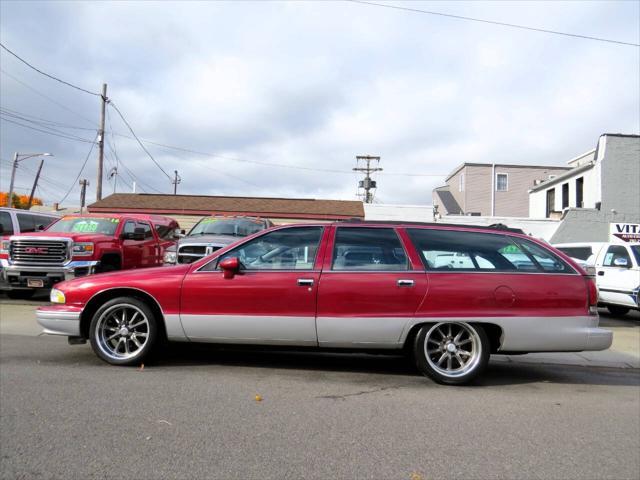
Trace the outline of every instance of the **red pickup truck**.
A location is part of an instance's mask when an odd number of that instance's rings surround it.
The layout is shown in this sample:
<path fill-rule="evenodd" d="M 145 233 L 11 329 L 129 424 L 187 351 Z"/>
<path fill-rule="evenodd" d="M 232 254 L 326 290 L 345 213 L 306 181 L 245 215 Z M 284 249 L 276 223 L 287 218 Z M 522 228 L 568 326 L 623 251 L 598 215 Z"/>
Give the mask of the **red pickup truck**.
<path fill-rule="evenodd" d="M 175 233 L 179 226 L 175 220 L 166 217 L 146 215 L 114 215 L 77 215 L 65 216 L 42 231 L 16 235 L 3 240 L 0 248 L 1 284 L 14 297 L 29 297 L 37 289 L 50 287 L 61 281 L 94 273 L 163 265 L 164 250 L 176 242 Z"/>

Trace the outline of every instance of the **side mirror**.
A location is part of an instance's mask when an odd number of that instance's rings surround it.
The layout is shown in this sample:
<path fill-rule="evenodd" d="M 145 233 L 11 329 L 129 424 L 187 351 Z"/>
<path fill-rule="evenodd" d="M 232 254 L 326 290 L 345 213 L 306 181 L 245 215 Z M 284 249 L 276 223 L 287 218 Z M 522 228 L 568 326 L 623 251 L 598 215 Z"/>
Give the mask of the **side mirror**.
<path fill-rule="evenodd" d="M 43 231 L 45 228 L 45 226 L 41 224 L 36 226 L 37 231 Z"/>
<path fill-rule="evenodd" d="M 175 228 L 173 234 L 174 238 L 179 239 L 179 238 L 183 238 L 185 235 L 185 230 L 183 229 Z"/>
<path fill-rule="evenodd" d="M 231 257 L 223 260 L 219 263 L 219 268 L 223 271 L 223 275 L 225 279 L 232 279 L 238 272 L 240 268 L 240 260 L 236 257 Z"/>
<path fill-rule="evenodd" d="M 627 268 L 628 267 L 628 263 L 627 259 L 622 257 L 619 257 L 614 259 L 614 265 L 619 267 L 623 267 Z"/>

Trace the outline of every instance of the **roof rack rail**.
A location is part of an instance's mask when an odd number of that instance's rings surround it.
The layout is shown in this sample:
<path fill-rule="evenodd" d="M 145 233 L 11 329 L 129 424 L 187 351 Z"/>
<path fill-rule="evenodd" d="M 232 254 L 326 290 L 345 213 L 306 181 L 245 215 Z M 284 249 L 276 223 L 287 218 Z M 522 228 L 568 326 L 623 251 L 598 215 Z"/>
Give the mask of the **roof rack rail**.
<path fill-rule="evenodd" d="M 500 223 L 496 223 L 489 225 L 464 224 L 437 222 L 398 221 L 376 220 L 364 220 L 357 218 L 351 218 L 353 219 L 343 220 L 337 223 L 370 224 L 407 225 L 426 226 L 462 227 L 463 228 L 477 229 L 481 230 L 504 231 L 513 233 L 526 234 L 521 228 L 512 228 Z"/>

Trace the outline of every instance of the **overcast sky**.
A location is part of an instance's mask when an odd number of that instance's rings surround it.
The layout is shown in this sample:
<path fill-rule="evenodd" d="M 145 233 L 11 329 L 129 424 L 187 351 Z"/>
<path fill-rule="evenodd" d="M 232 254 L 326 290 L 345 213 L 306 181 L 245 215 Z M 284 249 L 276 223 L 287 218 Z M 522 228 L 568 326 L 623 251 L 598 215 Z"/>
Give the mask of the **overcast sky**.
<path fill-rule="evenodd" d="M 499 162 L 562 165 L 570 158 L 595 147 L 598 136 L 604 132 L 640 133 L 640 48 L 345 2 L 33 2 L 1 1 L 0 6 L 0 36 L 2 43 L 38 68 L 95 93 L 107 82 L 108 94 L 141 139 L 216 155 L 208 156 L 145 144 L 165 172 L 180 171 L 179 193 L 246 196 L 273 196 L 354 199 L 358 177 L 352 172 L 357 154 L 381 155 L 376 202 L 400 204 L 431 204 L 431 189 L 442 184 L 447 173 L 463 162 Z M 73 184 L 66 204 L 79 204 L 76 177 L 90 149 L 95 136 L 99 117 L 99 98 L 68 87 L 40 75 L 3 51 L 0 55 L 1 76 L 0 189 L 7 191 L 13 152 L 52 152 L 55 156 L 46 160 L 39 194 L 48 202 L 59 201 Z M 636 1 L 568 2 L 395 2 L 399 5 L 640 44 L 640 3 Z M 138 191 L 171 193 L 173 185 L 133 139 L 113 108 L 108 107 L 106 173 L 120 160 L 118 191 L 130 191 L 133 179 L 138 178 Z M 27 192 L 39 160 L 29 159 L 21 162 L 16 181 L 18 194 Z M 88 200 L 95 199 L 97 149 L 93 149 L 81 177 L 90 180 Z M 73 138 L 63 138 L 20 126 L 13 122 Z M 105 179 L 104 193 L 113 192 L 113 182 Z"/>

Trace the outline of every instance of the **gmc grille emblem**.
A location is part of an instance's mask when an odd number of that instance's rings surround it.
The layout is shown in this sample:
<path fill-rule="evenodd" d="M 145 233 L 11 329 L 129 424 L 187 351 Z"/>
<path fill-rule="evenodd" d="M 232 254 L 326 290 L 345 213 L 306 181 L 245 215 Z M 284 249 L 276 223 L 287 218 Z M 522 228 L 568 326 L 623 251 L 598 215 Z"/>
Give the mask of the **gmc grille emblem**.
<path fill-rule="evenodd" d="M 48 253 L 48 249 L 43 247 L 29 247 L 25 248 L 25 253 L 32 254 L 46 254 Z"/>

